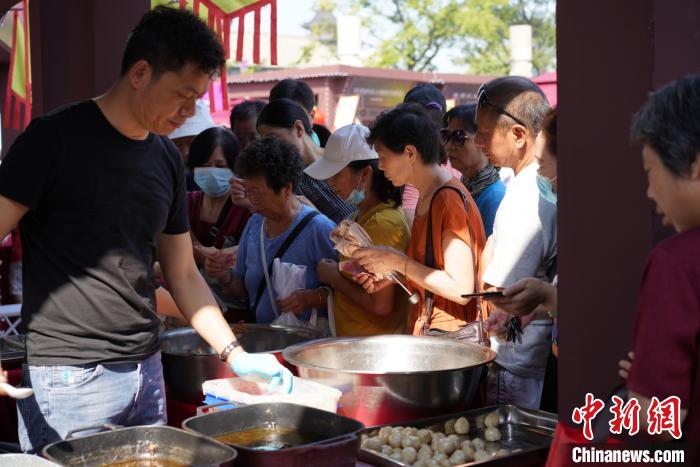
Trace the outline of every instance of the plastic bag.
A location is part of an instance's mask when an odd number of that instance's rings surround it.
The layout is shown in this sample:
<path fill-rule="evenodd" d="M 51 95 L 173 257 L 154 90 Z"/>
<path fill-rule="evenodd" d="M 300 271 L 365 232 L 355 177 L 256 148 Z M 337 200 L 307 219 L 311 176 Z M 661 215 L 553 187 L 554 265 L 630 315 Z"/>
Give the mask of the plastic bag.
<path fill-rule="evenodd" d="M 286 299 L 296 291 L 305 288 L 305 284 L 306 266 L 289 263 L 281 262 L 279 258 L 275 258 L 273 262 L 273 267 L 272 284 L 275 294 L 280 299 Z M 292 312 L 284 312 L 279 314 L 277 307 L 274 303 L 273 307 L 278 317 L 271 323 L 276 325 L 302 327 L 308 325 L 302 321 Z"/>
<path fill-rule="evenodd" d="M 286 299 L 296 291 L 306 288 L 305 279 L 307 266 L 303 265 L 298 265 L 291 263 L 281 262 L 279 258 L 275 258 L 273 262 L 273 272 L 272 281 L 274 292 L 279 299 Z"/>

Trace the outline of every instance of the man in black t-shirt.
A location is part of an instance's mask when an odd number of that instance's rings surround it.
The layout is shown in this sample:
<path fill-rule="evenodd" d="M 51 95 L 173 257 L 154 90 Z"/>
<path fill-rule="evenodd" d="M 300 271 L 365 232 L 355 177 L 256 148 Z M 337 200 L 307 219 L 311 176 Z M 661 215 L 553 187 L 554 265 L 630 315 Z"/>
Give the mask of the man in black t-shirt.
<path fill-rule="evenodd" d="M 180 310 L 237 374 L 265 377 L 288 391 L 291 387 L 291 374 L 270 355 L 248 354 L 241 349 L 193 261 L 187 214 L 184 166 L 175 146 L 165 137 L 194 114 L 196 98 L 206 92 L 212 75 L 224 65 L 224 52 L 214 33 L 194 15 L 185 11 L 160 6 L 145 15 L 126 41 L 120 79 L 106 94 L 91 100 L 71 104 L 33 121 L 12 147 L 0 168 L 0 239 L 20 221 L 24 253 L 24 301 L 21 318 L 26 332 L 27 363 L 23 370 L 24 384 L 33 388 L 34 395 L 18 402 L 20 440 L 24 451 L 36 452 L 78 428 L 106 423 L 132 425 L 165 423 L 164 388 L 158 348 L 158 318 L 156 314 L 153 265 L 156 248 L 168 287 Z M 0 382 L 6 381 L 0 367 Z"/>

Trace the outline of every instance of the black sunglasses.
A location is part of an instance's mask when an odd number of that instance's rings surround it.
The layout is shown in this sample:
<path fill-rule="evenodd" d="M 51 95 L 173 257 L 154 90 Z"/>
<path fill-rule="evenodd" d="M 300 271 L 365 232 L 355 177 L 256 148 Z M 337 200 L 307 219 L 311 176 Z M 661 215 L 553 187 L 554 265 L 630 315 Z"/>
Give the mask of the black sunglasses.
<path fill-rule="evenodd" d="M 527 128 L 529 127 L 521 120 L 517 118 L 507 111 L 502 107 L 489 101 L 488 97 L 486 93 L 486 85 L 482 84 L 479 89 L 477 93 L 477 108 L 490 107 L 500 114 L 509 117 L 519 124 Z"/>
<path fill-rule="evenodd" d="M 447 145 L 451 140 L 455 146 L 462 146 L 467 141 L 473 140 L 473 136 L 467 134 L 464 130 L 460 129 L 455 130 L 451 131 L 446 128 L 442 128 L 439 133 L 440 135 L 440 140 L 442 145 Z"/>

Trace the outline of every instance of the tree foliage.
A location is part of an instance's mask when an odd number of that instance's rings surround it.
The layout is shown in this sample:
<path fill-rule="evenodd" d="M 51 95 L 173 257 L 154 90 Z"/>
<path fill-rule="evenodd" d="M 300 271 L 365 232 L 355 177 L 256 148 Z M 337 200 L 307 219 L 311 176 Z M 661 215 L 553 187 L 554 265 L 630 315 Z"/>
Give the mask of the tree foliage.
<path fill-rule="evenodd" d="M 368 65 L 383 67 L 399 68 L 417 71 L 435 71 L 435 58 L 442 52 L 449 50 L 463 51 L 462 55 L 452 58 L 456 64 L 468 64 L 470 73 L 487 74 L 506 74 L 509 70 L 509 53 L 508 44 L 509 26 L 517 24 L 531 24 L 533 28 L 533 67 L 537 73 L 553 69 L 555 62 L 554 0 L 351 0 L 350 4 L 361 16 L 366 29 L 374 39 L 375 50 L 369 59 Z"/>
<path fill-rule="evenodd" d="M 460 38 L 458 34 L 462 20 L 459 16 L 459 11 L 463 10 L 464 0 L 353 0 L 354 4 L 362 18 L 367 31 L 373 36 L 378 44 L 375 53 L 370 56 L 369 64 L 373 66 L 399 68 L 417 71 L 429 71 L 435 69 L 433 61 L 440 51 L 453 46 Z"/>
<path fill-rule="evenodd" d="M 301 64 L 308 63 L 312 58 L 315 52 L 319 46 L 324 46 L 328 48 L 331 54 L 335 55 L 337 48 L 337 27 L 334 13 L 337 8 L 336 0 L 315 0 L 313 8 L 316 14 L 314 18 L 317 21 L 311 21 L 303 27 L 309 31 L 309 43 L 302 48 L 300 57 L 298 61 Z"/>
<path fill-rule="evenodd" d="M 533 43 L 533 69 L 536 74 L 554 70 L 556 66 L 556 32 L 554 18 L 554 0 L 473 0 L 469 3 L 478 3 L 488 21 L 473 30 L 470 26 L 464 28 L 465 37 L 461 48 L 464 52 L 464 56 L 455 62 L 468 64 L 470 73 L 479 74 L 507 74 L 510 68 L 509 35 L 509 25 L 528 24 L 532 25 Z"/>

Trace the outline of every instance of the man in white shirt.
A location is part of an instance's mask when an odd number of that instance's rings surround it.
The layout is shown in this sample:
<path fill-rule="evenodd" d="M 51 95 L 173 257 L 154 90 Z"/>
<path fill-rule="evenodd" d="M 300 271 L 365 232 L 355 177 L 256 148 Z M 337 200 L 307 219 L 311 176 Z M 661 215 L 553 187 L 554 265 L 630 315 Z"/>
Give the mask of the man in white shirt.
<path fill-rule="evenodd" d="M 503 289 L 526 277 L 534 277 L 551 281 L 554 271 L 556 252 L 556 205 L 540 200 L 536 177 L 537 167 L 535 141 L 543 118 L 549 108 L 546 98 L 537 85 L 525 78 L 509 76 L 496 79 L 482 86 L 478 94 L 477 111 L 478 132 L 474 143 L 480 147 L 495 166 L 512 168 L 516 176 L 510 183 L 495 218 L 494 231 L 487 244 L 482 262 L 484 272 L 482 278 L 485 288 Z M 488 404 L 511 404 L 532 408 L 539 408 L 545 369 L 551 342 L 551 320 L 533 320 L 523 329 L 522 342 L 506 342 L 503 336 L 491 336 L 492 348 L 498 353 L 497 358 L 489 373 L 487 394 Z M 503 321 L 505 313 L 496 309 L 489 321 Z"/>

